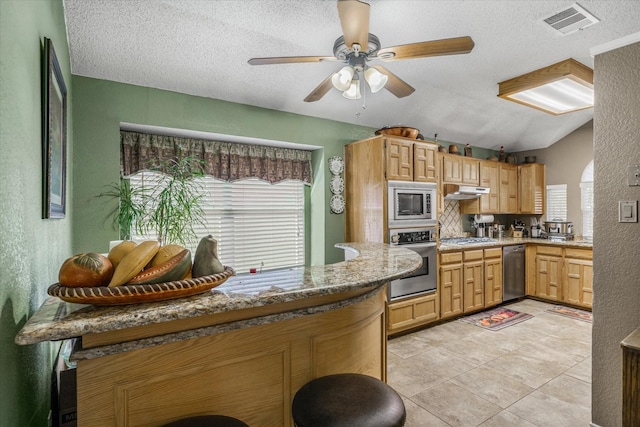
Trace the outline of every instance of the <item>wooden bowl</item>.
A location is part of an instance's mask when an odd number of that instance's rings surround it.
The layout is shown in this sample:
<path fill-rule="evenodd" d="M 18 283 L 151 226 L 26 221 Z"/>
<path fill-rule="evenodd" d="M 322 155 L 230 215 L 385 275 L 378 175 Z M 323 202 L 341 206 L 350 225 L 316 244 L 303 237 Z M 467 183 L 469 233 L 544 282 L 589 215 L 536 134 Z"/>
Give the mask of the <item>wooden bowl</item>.
<path fill-rule="evenodd" d="M 396 126 L 394 127 L 385 127 L 374 132 L 376 135 L 380 135 L 399 136 L 412 139 L 416 139 L 420 133 L 420 130 L 415 128 L 409 127 Z"/>

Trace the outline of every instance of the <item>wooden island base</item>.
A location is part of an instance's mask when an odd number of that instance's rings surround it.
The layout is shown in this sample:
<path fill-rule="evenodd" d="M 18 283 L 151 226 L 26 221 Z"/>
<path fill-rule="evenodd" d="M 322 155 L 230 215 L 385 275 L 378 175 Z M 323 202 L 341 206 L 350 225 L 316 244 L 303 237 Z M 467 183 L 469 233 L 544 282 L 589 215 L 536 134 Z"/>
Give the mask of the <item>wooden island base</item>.
<path fill-rule="evenodd" d="M 386 382 L 385 285 L 370 291 L 341 308 L 265 324 L 77 361 L 78 413 L 78 426 L 157 426 L 170 421 L 197 414 L 221 414 L 237 418 L 252 426 L 291 426 L 291 401 L 299 388 L 313 378 L 341 372 L 365 373 Z"/>

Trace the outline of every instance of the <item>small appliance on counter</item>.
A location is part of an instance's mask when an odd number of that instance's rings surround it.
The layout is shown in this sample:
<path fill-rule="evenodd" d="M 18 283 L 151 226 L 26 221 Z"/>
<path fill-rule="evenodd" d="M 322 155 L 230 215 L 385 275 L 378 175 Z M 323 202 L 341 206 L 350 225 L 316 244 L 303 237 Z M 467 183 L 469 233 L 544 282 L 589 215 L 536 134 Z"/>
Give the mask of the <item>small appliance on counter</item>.
<path fill-rule="evenodd" d="M 552 220 L 544 222 L 544 231 L 541 237 L 552 241 L 570 241 L 574 240 L 573 227 L 572 222 L 568 221 L 564 221 L 557 219 Z"/>
<path fill-rule="evenodd" d="M 531 222 L 530 233 L 530 237 L 533 238 L 541 238 L 542 231 L 540 222 L 534 217 Z"/>
<path fill-rule="evenodd" d="M 476 237 L 493 237 L 493 229 L 492 224 L 494 220 L 494 215 L 483 215 L 475 214 L 471 221 L 472 222 L 471 226 L 476 229 Z M 491 236 L 488 235 L 491 234 Z"/>

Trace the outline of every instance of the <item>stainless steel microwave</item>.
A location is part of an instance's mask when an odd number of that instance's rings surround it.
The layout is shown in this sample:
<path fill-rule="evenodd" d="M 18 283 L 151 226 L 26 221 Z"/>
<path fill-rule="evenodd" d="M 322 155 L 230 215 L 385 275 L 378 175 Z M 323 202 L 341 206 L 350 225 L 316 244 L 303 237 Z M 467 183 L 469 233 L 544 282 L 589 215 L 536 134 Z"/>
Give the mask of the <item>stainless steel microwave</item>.
<path fill-rule="evenodd" d="M 417 227 L 436 226 L 437 197 L 436 199 L 437 187 L 435 183 L 428 183 L 405 181 L 388 181 L 388 224 L 389 228 Z"/>

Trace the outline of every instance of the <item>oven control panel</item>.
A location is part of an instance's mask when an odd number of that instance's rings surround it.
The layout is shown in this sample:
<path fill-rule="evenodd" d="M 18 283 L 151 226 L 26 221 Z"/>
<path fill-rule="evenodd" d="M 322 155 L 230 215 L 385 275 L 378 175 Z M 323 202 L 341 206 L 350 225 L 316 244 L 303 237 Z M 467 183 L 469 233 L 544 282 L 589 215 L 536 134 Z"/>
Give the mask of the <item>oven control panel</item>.
<path fill-rule="evenodd" d="M 422 243 L 435 242 L 436 240 L 436 235 L 435 228 L 421 228 L 419 229 L 404 229 L 390 230 L 390 238 L 389 240 L 391 244 L 400 245 L 405 245 Z"/>

